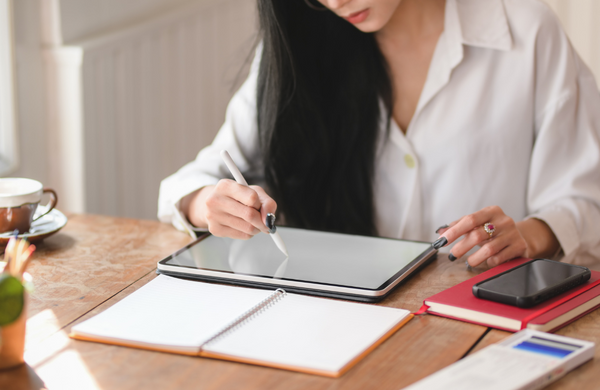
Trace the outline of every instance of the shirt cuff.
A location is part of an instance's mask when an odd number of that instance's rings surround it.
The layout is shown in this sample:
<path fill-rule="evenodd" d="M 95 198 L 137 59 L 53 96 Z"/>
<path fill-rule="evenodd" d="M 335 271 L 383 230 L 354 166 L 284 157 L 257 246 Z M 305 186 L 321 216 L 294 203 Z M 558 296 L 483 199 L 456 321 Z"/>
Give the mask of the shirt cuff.
<path fill-rule="evenodd" d="M 208 232 L 208 228 L 202 228 L 196 227 L 191 224 L 183 213 L 180 209 L 180 200 L 173 205 L 173 214 L 172 223 L 175 228 L 188 234 L 194 239 L 198 239 L 198 233 L 203 233 Z"/>
<path fill-rule="evenodd" d="M 179 207 L 181 201 L 179 201 L 173 205 L 172 216 L 172 223 L 175 228 L 188 234 L 194 239 L 197 239 L 197 236 L 192 225 L 189 222 L 182 212 Z"/>
<path fill-rule="evenodd" d="M 563 256 L 560 260 L 569 263 L 573 262 L 575 256 L 580 245 L 580 238 L 578 233 L 577 226 L 570 212 L 559 206 L 553 206 L 527 217 L 538 219 L 546 223 L 555 235 L 561 247 Z"/>
<path fill-rule="evenodd" d="M 199 231 L 203 232 L 208 230 L 194 227 L 187 219 L 180 209 L 181 200 L 188 195 L 206 186 L 217 183 L 218 179 L 207 177 L 199 177 L 194 179 L 182 180 L 175 182 L 170 181 L 168 177 L 161 183 L 158 207 L 158 219 L 162 222 L 173 224 L 178 230 L 183 231 L 195 238 L 195 231 Z"/>

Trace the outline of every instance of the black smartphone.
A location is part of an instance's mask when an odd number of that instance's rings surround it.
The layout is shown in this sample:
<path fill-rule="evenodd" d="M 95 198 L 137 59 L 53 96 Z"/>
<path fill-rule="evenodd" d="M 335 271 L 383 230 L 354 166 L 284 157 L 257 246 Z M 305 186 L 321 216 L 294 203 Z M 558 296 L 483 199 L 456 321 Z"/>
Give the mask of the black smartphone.
<path fill-rule="evenodd" d="M 535 259 L 478 283 L 473 286 L 472 291 L 476 297 L 525 308 L 534 306 L 567 290 L 584 283 L 590 278 L 591 274 L 589 268 L 545 259 Z"/>

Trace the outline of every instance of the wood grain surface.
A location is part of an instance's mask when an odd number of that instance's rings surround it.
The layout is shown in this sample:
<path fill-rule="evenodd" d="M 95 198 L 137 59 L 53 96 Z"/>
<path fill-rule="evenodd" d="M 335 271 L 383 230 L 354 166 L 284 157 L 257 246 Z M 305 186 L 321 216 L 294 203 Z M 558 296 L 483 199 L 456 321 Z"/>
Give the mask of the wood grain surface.
<path fill-rule="evenodd" d="M 145 275 L 155 270 L 157 261 L 190 242 L 191 238 L 167 225 L 152 221 L 137 220 L 93 215 L 68 215 L 69 220 L 65 228 L 55 235 L 38 244 L 28 271 L 33 276 L 35 289 L 30 296 L 30 304 L 26 348 L 38 342 L 83 315 Z"/>
<path fill-rule="evenodd" d="M 89 215 L 70 215 L 68 224 L 63 230 L 40 245 L 30 271 L 37 287 L 31 295 L 25 358 L 28 364 L 14 370 L 0 372 L 0 389 L 239 389 L 366 389 L 400 389 L 458 360 L 474 347 L 479 348 L 508 336 L 507 332 L 489 331 L 484 327 L 429 315 L 417 316 L 341 378 L 335 379 L 239 363 L 192 357 L 73 340 L 67 337 L 72 326 L 106 309 L 155 277 L 156 262 L 189 242 L 190 238 L 167 225 L 154 222 Z M 468 271 L 463 261 L 449 262 L 446 255 L 440 255 L 433 263 L 398 288 L 380 304 L 415 311 L 419 309 L 424 299 L 484 271 L 486 267 Z M 558 332 L 600 342 L 599 313 L 595 312 Z M 583 388 L 592 381 L 600 383 L 595 362 L 586 365 L 553 386 L 563 389 L 573 382 Z"/>

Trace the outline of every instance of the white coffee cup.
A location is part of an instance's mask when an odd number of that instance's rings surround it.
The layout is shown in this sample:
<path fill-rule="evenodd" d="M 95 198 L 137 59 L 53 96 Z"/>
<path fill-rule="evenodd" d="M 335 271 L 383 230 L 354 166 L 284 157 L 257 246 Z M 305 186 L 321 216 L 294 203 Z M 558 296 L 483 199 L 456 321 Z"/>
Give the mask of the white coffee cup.
<path fill-rule="evenodd" d="M 48 210 L 43 214 L 38 216 L 36 220 L 47 214 L 56 206 L 57 200 L 56 192 L 52 189 L 46 188 L 38 181 L 26 178 L 0 178 L 0 233 L 17 230 L 21 233 L 29 232 L 34 215 L 44 193 L 50 193 L 50 201 L 48 205 Z"/>

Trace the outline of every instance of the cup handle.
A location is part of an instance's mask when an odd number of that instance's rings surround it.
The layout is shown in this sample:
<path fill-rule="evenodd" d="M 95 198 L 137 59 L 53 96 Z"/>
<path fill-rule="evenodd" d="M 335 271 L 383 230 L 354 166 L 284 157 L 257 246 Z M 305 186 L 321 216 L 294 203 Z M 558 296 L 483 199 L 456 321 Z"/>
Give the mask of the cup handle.
<path fill-rule="evenodd" d="M 50 200 L 48 204 L 50 205 L 48 210 L 43 214 L 34 219 L 33 221 L 35 221 L 39 219 L 45 215 L 51 212 L 55 207 L 57 203 L 58 199 L 56 192 L 52 189 L 48 188 L 44 188 L 42 193 L 49 193 L 50 195 Z"/>

